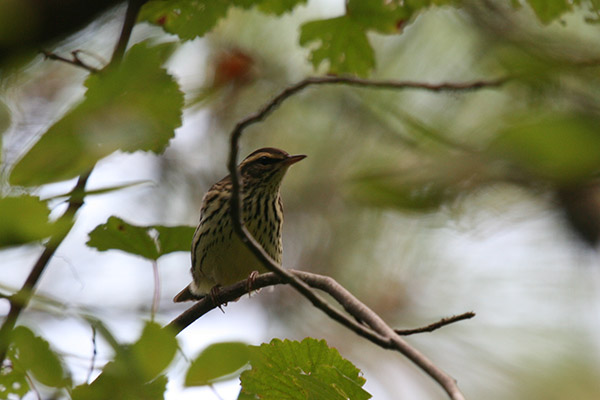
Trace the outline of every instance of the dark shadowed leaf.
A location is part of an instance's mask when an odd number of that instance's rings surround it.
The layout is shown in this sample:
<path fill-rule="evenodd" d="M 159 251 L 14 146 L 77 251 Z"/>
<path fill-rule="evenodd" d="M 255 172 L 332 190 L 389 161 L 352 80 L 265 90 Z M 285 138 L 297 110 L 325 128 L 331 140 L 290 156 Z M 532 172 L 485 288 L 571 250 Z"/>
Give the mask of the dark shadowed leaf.
<path fill-rule="evenodd" d="M 318 341 L 311 338 L 306 338 L 302 342 L 274 339 L 268 344 L 264 344 L 258 347 L 250 346 L 250 357 L 252 369 L 241 374 L 242 392 L 239 398 L 243 399 L 256 398 L 272 400 L 303 399 L 344 400 L 350 399 L 357 400 L 372 398 L 370 394 L 362 389 L 365 379 L 360 376 L 360 371 L 350 362 L 342 358 L 336 349 L 329 348 L 324 340 Z"/>
<path fill-rule="evenodd" d="M 186 386 L 197 386 L 208 385 L 218 381 L 234 378 L 239 374 L 240 369 L 244 367 L 249 361 L 249 354 L 248 345 L 238 342 L 227 342 L 223 343 L 218 343 L 208 346 L 192 363 L 187 372 L 185 383 Z"/>
<path fill-rule="evenodd" d="M 11 183 L 18 185 L 37 185 L 72 178 L 90 169 L 100 159 L 118 150 L 128 152 L 141 151 L 163 152 L 175 130 L 181 123 L 181 109 L 183 105 L 183 96 L 173 78 L 161 67 L 173 50 L 173 44 L 162 44 L 152 47 L 146 41 L 132 47 L 126 54 L 121 64 L 114 65 L 88 78 L 85 84 L 88 89 L 84 100 L 49 129 L 25 156 L 17 163 L 10 177 Z"/>

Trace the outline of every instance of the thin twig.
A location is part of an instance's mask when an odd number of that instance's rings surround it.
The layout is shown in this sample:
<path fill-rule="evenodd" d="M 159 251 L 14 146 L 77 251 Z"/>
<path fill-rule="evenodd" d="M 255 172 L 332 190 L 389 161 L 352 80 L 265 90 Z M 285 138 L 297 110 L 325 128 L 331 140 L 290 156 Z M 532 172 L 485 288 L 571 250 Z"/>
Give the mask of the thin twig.
<path fill-rule="evenodd" d="M 95 363 L 97 355 L 97 348 L 96 337 L 97 333 L 96 328 L 94 325 L 91 326 L 92 330 L 92 341 L 93 351 L 90 366 L 86 380 L 86 383 L 90 383 L 91 378 L 95 368 Z"/>
<path fill-rule="evenodd" d="M 307 78 L 284 89 L 260 110 L 239 122 L 232 131 L 230 138 L 230 150 L 228 166 L 232 181 L 231 212 L 233 229 L 247 247 L 268 270 L 277 274 L 284 282 L 289 284 L 297 290 L 315 306 L 332 318 L 358 334 L 385 348 L 395 348 L 406 356 L 440 384 L 452 399 L 464 399 L 453 378 L 448 375 L 411 347 L 390 328 L 385 325 L 378 327 L 383 330 L 372 330 L 350 318 L 331 306 L 322 298 L 311 290 L 307 284 L 282 268 L 267 254 L 261 246 L 249 233 L 244 225 L 241 209 L 241 180 L 237 165 L 239 149 L 239 141 L 243 132 L 247 127 L 264 119 L 280 106 L 283 101 L 295 94 L 310 86 L 329 84 L 342 84 L 367 88 L 390 89 L 418 89 L 436 92 L 443 91 L 467 91 L 485 88 L 498 87 L 506 83 L 508 78 L 503 78 L 492 80 L 484 80 L 462 83 L 444 83 L 436 84 L 407 81 L 375 81 L 351 77 L 339 77 L 331 76 Z"/>
<path fill-rule="evenodd" d="M 96 68 L 86 64 L 76 55 L 77 51 L 72 52 L 72 58 L 70 59 L 51 52 L 45 50 L 41 50 L 41 52 L 44 56 L 47 59 L 60 61 L 74 66 L 82 68 L 86 70 L 91 73 L 97 73 L 99 70 Z"/>
<path fill-rule="evenodd" d="M 441 328 L 447 325 L 464 320 L 471 319 L 477 315 L 473 312 L 465 312 L 465 313 L 448 317 L 443 318 L 438 321 L 423 327 L 411 329 L 395 329 L 395 332 L 400 335 L 405 336 L 421 333 L 432 332 Z"/>

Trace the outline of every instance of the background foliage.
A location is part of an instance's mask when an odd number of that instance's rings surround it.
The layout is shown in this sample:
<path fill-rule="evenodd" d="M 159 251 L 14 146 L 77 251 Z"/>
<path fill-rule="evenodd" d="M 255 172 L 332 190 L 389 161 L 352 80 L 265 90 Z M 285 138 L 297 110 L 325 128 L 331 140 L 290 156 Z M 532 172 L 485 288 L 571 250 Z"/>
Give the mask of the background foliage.
<path fill-rule="evenodd" d="M 265 358 L 319 351 L 329 355 L 313 366 L 289 363 L 281 377 L 331 399 L 330 382 L 345 382 L 340 398 L 422 398 L 444 398 L 442 391 L 396 355 L 377 349 L 327 320 L 290 290 L 280 288 L 228 306 L 225 314 L 209 314 L 177 337 L 159 328 L 183 310 L 169 301 L 189 281 L 189 242 L 203 192 L 225 173 L 228 134 L 237 121 L 258 109 L 283 88 L 309 75 L 330 74 L 421 82 L 484 82 L 482 89 L 437 94 L 423 90 L 377 90 L 334 85 L 312 88 L 291 99 L 265 122 L 250 129 L 243 141 L 244 154 L 264 145 L 310 156 L 288 174 L 283 190 L 286 212 L 284 266 L 315 271 L 333 276 L 395 326 L 418 326 L 447 315 L 474 309 L 478 318 L 411 340 L 459 381 L 468 398 L 596 399 L 600 392 L 599 277 L 596 248 L 600 233 L 600 123 L 598 22 L 600 14 L 597 1 L 334 1 L 322 2 L 257 0 L 207 1 L 152 0 L 144 4 L 122 63 L 109 64 L 125 10 L 118 2 L 98 2 L 104 8 L 81 13 L 57 30 L 45 20 L 50 11 L 30 0 L 0 5 L 0 129 L 2 133 L 0 219 L 1 295 L 6 298 L 20 288 L 48 237 L 70 228 L 58 220 L 77 176 L 94 168 L 77 222 L 46 270 L 30 308 L 20 317 L 3 370 L 0 398 L 15 396 L 74 398 L 174 398 L 214 396 L 208 383 L 224 398 L 238 398 L 240 371 L 243 388 L 239 398 L 258 396 L 261 389 L 278 387 L 264 375 Z M 68 58 L 70 51 L 97 72 L 46 59 L 37 52 L 40 48 Z M 160 308 L 152 314 L 153 265 L 158 265 Z M 199 365 L 225 363 L 207 374 Z M 497 78 L 507 79 L 502 86 L 484 87 Z"/>

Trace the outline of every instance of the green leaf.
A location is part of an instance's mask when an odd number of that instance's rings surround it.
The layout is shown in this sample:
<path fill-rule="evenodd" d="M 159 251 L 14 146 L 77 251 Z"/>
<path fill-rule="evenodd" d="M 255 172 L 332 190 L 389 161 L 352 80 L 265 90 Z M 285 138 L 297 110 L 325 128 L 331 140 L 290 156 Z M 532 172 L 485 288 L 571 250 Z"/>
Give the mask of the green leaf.
<path fill-rule="evenodd" d="M 152 322 L 148 322 L 145 327 L 139 340 L 130 347 L 131 356 L 136 364 L 136 366 L 143 381 L 150 381 L 159 375 L 172 361 L 175 355 L 177 348 L 177 341 L 174 334 L 164 329 L 159 325 Z"/>
<path fill-rule="evenodd" d="M 92 168 L 98 160 L 118 150 L 128 152 L 141 151 L 163 152 L 174 133 L 174 129 L 180 126 L 183 97 L 176 82 L 161 66 L 172 52 L 174 45 L 167 43 L 151 47 L 146 41 L 135 45 L 127 52 L 122 62 L 90 76 L 85 84 L 88 89 L 84 100 L 49 129 L 25 156 L 17 163 L 10 177 L 11 183 L 17 185 L 37 185 L 72 178 Z"/>
<path fill-rule="evenodd" d="M 55 226 L 48 221 L 49 211 L 45 203 L 35 197 L 24 195 L 25 196 L 0 198 L 0 240 L 0 248 L 10 246 L 19 245 L 43 239 L 50 236 L 54 231 Z"/>
<path fill-rule="evenodd" d="M 595 116 L 575 114 L 548 114 L 544 115 L 526 115 L 515 118 L 514 122 L 504 130 L 490 148 L 493 153 L 511 161 L 529 172 L 542 178 L 567 184 L 586 179 L 600 170 L 600 136 L 598 132 L 599 121 Z"/>
<path fill-rule="evenodd" d="M 268 400 L 306 399 L 341 400 L 351 399 L 356 400 L 368 399 L 372 396 L 362 388 L 366 380 L 360 376 L 360 371 L 350 362 L 342 358 L 336 349 L 329 348 L 324 340 L 318 341 L 311 338 L 306 338 L 301 342 L 275 339 L 268 343 L 257 347 L 250 345 L 252 369 L 242 373 L 241 378 L 242 390 L 239 399 L 258 398 Z"/>
<path fill-rule="evenodd" d="M 542 23 L 547 24 L 557 19 L 564 14 L 572 11 L 572 1 L 568 0 L 527 0 L 527 2 L 531 7 L 535 13 Z"/>
<path fill-rule="evenodd" d="M 167 254 L 172 252 L 183 251 L 190 251 L 192 239 L 196 228 L 187 226 L 177 226 L 175 227 L 159 226 L 150 227 L 158 232 L 158 241 L 160 250 L 159 255 Z"/>
<path fill-rule="evenodd" d="M 183 0 L 151 0 L 143 6 L 138 19 L 162 26 L 165 31 L 171 33 L 176 34 L 181 40 L 189 40 L 203 36 L 215 27 L 219 20 L 226 16 L 229 8 L 232 4 L 227 0 L 199 0 L 195 1 Z"/>
<path fill-rule="evenodd" d="M 160 225 L 148 226 L 138 226 L 130 224 L 117 217 L 111 216 L 105 224 L 98 225 L 89 235 L 90 238 L 86 244 L 100 251 L 105 251 L 111 249 L 120 250 L 152 260 L 156 260 L 163 255 L 173 252 L 180 251 L 189 251 L 195 228 L 187 226 L 179 226 L 169 227 Z"/>
<path fill-rule="evenodd" d="M 402 0 L 373 0 L 369 1 L 359 0 L 349 0 L 347 3 L 347 14 L 351 17 L 353 21 L 360 25 L 365 29 L 372 29 L 384 34 L 398 32 L 404 24 L 412 15 L 411 8 L 405 4 L 406 2 Z"/>
<path fill-rule="evenodd" d="M 306 46 L 314 42 L 319 43 L 311 52 L 310 59 L 315 69 L 324 61 L 328 61 L 329 65 L 328 72 L 332 74 L 353 74 L 361 76 L 366 76 L 373 69 L 375 64 L 374 53 L 363 27 L 356 23 L 348 15 L 330 19 L 313 21 L 303 24 L 301 28 L 300 44 Z"/>
<path fill-rule="evenodd" d="M 66 377 L 61 361 L 57 355 L 51 350 L 48 342 L 42 338 L 37 336 L 29 329 L 23 326 L 19 326 L 14 329 L 12 336 L 12 342 L 15 348 L 15 366 L 25 371 L 30 372 L 35 379 L 46 386 L 55 387 L 64 387 L 70 385 L 70 379 Z"/>
<path fill-rule="evenodd" d="M 148 228 L 135 226 L 130 224 L 119 218 L 113 216 L 108 219 L 106 223 L 98 226 L 89 234 L 90 239 L 86 244 L 91 247 L 93 247 L 100 251 L 105 251 L 111 249 L 117 249 L 152 260 L 158 259 L 160 255 L 157 248 L 157 244 L 148 232 Z"/>
<path fill-rule="evenodd" d="M 129 346 L 119 345 L 112 345 L 116 352 L 115 359 L 107 364 L 98 378 L 90 384 L 84 384 L 73 389 L 72 400 L 101 400 L 109 398 L 135 400 L 163 400 L 166 388 L 167 378 L 163 376 L 157 376 L 172 362 L 178 345 L 174 334 L 163 329 L 157 323 L 149 322 L 145 327 L 139 339 L 133 344 Z M 110 332 L 105 332 L 111 337 Z"/>
<path fill-rule="evenodd" d="M 193 361 L 187 372 L 185 382 L 185 386 L 196 386 L 209 385 L 218 381 L 230 379 L 236 377 L 238 372 L 249 362 L 249 352 L 248 345 L 238 342 L 225 342 L 210 345 Z"/>
<path fill-rule="evenodd" d="M 0 368 L 0 399 L 11 399 L 16 397 L 22 399 L 24 395 L 29 392 L 30 387 L 26 377 L 26 371 L 19 367 L 19 362 L 17 358 L 15 346 L 11 346 L 8 351 L 7 358 L 11 360 L 12 365 L 5 365 Z"/>
<path fill-rule="evenodd" d="M 291 11 L 299 4 L 306 4 L 308 0 L 262 0 L 257 2 L 258 4 L 258 9 L 262 12 L 266 14 L 273 14 L 278 16 Z"/>

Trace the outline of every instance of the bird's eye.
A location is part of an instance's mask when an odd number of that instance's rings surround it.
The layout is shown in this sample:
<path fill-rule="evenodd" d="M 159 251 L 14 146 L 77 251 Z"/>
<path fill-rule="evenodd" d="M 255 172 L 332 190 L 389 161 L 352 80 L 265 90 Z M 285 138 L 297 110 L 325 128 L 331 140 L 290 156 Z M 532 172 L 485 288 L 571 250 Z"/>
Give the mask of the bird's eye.
<path fill-rule="evenodd" d="M 270 161 L 269 157 L 263 156 L 257 160 L 260 164 L 265 165 L 269 164 L 270 162 Z"/>

